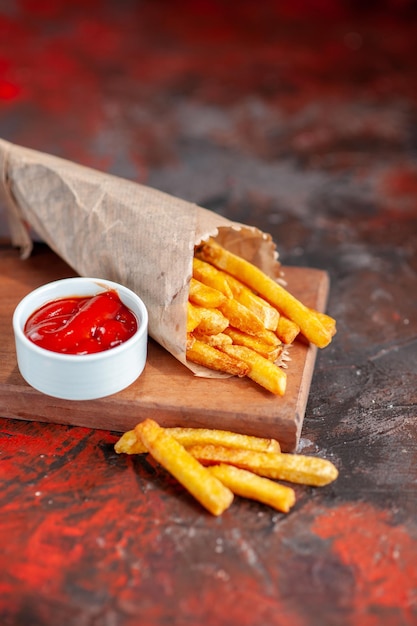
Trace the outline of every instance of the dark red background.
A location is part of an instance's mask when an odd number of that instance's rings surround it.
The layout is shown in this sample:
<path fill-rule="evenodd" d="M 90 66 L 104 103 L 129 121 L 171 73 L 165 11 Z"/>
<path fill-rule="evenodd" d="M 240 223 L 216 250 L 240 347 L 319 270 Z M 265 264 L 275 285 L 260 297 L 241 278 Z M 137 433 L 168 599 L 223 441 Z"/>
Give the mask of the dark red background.
<path fill-rule="evenodd" d="M 417 623 L 416 523 L 417 241 L 417 11 L 412 1 L 358 2 L 321 0 L 281 2 L 150 1 L 79 1 L 25 0 L 0 3 L 0 137 L 64 157 L 156 187 L 272 233 L 284 263 L 328 270 L 331 280 L 329 312 L 338 319 L 338 333 L 331 346 L 319 354 L 299 450 L 331 459 L 340 468 L 339 480 L 322 490 L 297 487 L 298 504 L 287 517 L 242 499 L 218 520 L 205 513 L 159 467 L 143 458 L 126 458 L 113 453 L 116 433 L 9 420 L 2 405 L 0 456 L 1 495 L 0 612 L 2 626 L 185 624 L 266 626 L 270 625 L 407 626 Z M 3 235 L 8 235 L 4 215 L 0 220 Z"/>

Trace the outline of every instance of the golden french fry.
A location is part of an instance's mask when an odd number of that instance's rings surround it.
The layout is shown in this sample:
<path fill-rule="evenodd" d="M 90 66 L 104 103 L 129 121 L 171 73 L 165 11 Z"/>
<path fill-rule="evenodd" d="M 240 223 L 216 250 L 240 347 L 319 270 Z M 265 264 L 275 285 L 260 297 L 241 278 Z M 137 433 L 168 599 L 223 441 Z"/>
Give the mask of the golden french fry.
<path fill-rule="evenodd" d="M 236 448 L 257 451 L 276 452 L 280 452 L 280 445 L 278 441 L 274 439 L 247 435 L 224 430 L 203 428 L 183 427 L 168 427 L 163 430 L 173 437 L 186 448 L 195 445 L 207 444 L 220 445 L 229 448 Z M 139 454 L 147 451 L 141 440 L 138 440 L 134 429 L 128 431 L 121 436 L 114 446 L 117 453 L 134 454 Z"/>
<path fill-rule="evenodd" d="M 229 320 L 229 324 L 251 335 L 264 332 L 264 328 L 261 320 L 246 307 L 234 299 L 226 299 L 219 307 L 219 309 L 225 317 Z"/>
<path fill-rule="evenodd" d="M 259 354 L 271 362 L 277 364 L 278 361 L 283 353 L 283 348 L 284 347 L 280 346 L 275 348 L 268 353 L 264 355 L 257 350 Z M 283 363 L 279 363 L 280 366 Z"/>
<path fill-rule="evenodd" d="M 334 319 L 330 316 L 324 313 L 316 311 L 315 309 L 308 309 L 311 311 L 319 318 L 322 323 L 327 329 L 331 335 L 333 337 L 336 333 L 336 323 Z"/>
<path fill-rule="evenodd" d="M 224 352 L 201 341 L 196 339 L 191 348 L 186 349 L 186 356 L 188 360 L 211 369 L 242 377 L 248 374 L 249 370 L 249 366 L 243 361 L 233 356 L 230 356 Z"/>
<path fill-rule="evenodd" d="M 226 345 L 222 349 L 226 354 L 242 361 L 248 365 L 249 369 L 246 375 L 254 381 L 269 391 L 277 395 L 283 396 L 285 394 L 287 375 L 281 368 L 251 349 L 245 346 L 235 345 L 230 346 Z"/>
<path fill-rule="evenodd" d="M 139 441 L 133 428 L 132 430 L 126 431 L 118 440 L 115 444 L 114 448 L 116 453 L 121 454 L 121 453 L 130 454 L 140 454 L 146 451 L 146 449 L 143 445 L 141 439 Z"/>
<path fill-rule="evenodd" d="M 224 334 L 229 337 L 233 344 L 245 346 L 254 350 L 270 361 L 275 362 L 282 351 L 282 344 L 275 346 L 267 343 L 257 336 L 250 335 L 230 326 L 224 330 Z"/>
<path fill-rule="evenodd" d="M 260 340 L 267 344 L 271 345 L 273 347 L 277 347 L 281 345 L 281 342 L 276 333 L 270 330 L 266 329 L 263 330 L 263 331 L 256 333 L 256 337 Z"/>
<path fill-rule="evenodd" d="M 211 239 L 210 241 L 201 245 L 198 250 L 198 257 L 229 273 L 241 281 L 278 309 L 278 311 L 295 322 L 299 326 L 302 333 L 310 342 L 322 348 L 329 344 L 333 335 L 314 312 L 309 309 L 283 287 L 257 267 L 244 259 L 228 251 Z"/>
<path fill-rule="evenodd" d="M 228 298 L 218 290 L 206 285 L 195 278 L 191 278 L 189 288 L 189 301 L 200 306 L 208 308 L 217 308 Z"/>
<path fill-rule="evenodd" d="M 254 313 L 257 317 L 261 319 L 264 328 L 272 331 L 276 331 L 280 315 L 276 308 L 272 307 L 268 302 L 256 294 L 248 287 L 236 278 L 230 275 L 225 274 L 225 276 L 235 299 Z"/>
<path fill-rule="evenodd" d="M 266 329 L 261 330 L 255 333 L 246 333 L 245 331 L 235 327 L 235 330 L 239 330 L 244 334 L 252 336 L 266 344 L 270 346 L 272 349 L 281 346 L 281 342 L 276 333 L 270 330 Z M 227 329 L 233 327 L 232 323 Z"/>
<path fill-rule="evenodd" d="M 222 293 L 228 298 L 232 298 L 233 296 L 231 289 L 227 281 L 226 276 L 223 272 L 220 271 L 212 265 L 194 257 L 193 262 L 193 277 L 207 285 L 216 289 Z"/>
<path fill-rule="evenodd" d="M 199 333 L 208 334 L 216 334 L 224 331 L 229 324 L 229 320 L 218 310 L 209 308 L 201 307 L 198 305 L 193 305 L 200 317 L 200 321 L 194 330 L 198 330 Z"/>
<path fill-rule="evenodd" d="M 231 505 L 234 496 L 230 490 L 195 459 L 185 448 L 154 421 L 147 418 L 135 427 L 136 437 L 140 439 L 151 455 L 185 487 L 204 507 L 214 515 L 220 515 Z"/>
<path fill-rule="evenodd" d="M 186 448 L 192 445 L 201 444 L 211 444 L 220 445 L 229 448 L 243 449 L 257 451 L 280 452 L 280 443 L 275 439 L 246 435 L 229 431 L 217 429 L 182 427 L 173 427 L 166 430 L 173 436 Z"/>
<path fill-rule="evenodd" d="M 282 314 L 279 319 L 278 324 L 276 331 L 277 336 L 284 344 L 288 345 L 292 344 L 298 335 L 300 331 L 300 327 L 294 322 Z"/>
<path fill-rule="evenodd" d="M 232 449 L 213 445 L 190 446 L 189 452 L 202 463 L 207 465 L 222 463 L 227 463 L 269 478 L 313 486 L 324 486 L 335 480 L 338 475 L 338 470 L 330 461 L 316 457 L 284 453 L 258 452 Z"/>
<path fill-rule="evenodd" d="M 196 307 L 188 301 L 187 304 L 187 325 L 186 329 L 188 333 L 192 332 L 198 325 L 201 321 L 202 317 L 201 313 L 201 309 Z"/>
<path fill-rule="evenodd" d="M 284 513 L 288 513 L 290 509 L 295 503 L 295 493 L 293 489 L 251 472 L 231 465 L 221 463 L 221 464 L 209 466 L 208 470 L 235 494 L 242 497 L 256 500 L 272 507 Z"/>
<path fill-rule="evenodd" d="M 224 345 L 231 345 L 233 342 L 232 338 L 228 336 L 225 332 L 221 333 L 214 334 L 208 335 L 201 333 L 197 330 L 194 334 L 194 340 L 199 340 L 213 347 L 221 349 Z"/>

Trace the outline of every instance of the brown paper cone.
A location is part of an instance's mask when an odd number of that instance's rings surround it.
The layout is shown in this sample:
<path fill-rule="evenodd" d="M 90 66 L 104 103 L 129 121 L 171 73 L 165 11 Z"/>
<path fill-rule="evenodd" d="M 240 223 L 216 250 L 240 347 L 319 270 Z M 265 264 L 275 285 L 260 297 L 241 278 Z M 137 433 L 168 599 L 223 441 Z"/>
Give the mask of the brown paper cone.
<path fill-rule="evenodd" d="M 23 260 L 29 256 L 33 247 L 31 230 L 80 275 L 113 280 L 130 288 L 144 300 L 149 312 L 149 334 L 175 357 L 197 374 L 217 377 L 216 373 L 187 362 L 185 355 L 186 333 L 186 307 L 195 245 L 213 235 L 225 247 L 252 262 L 274 278 L 280 275 L 278 256 L 271 236 L 253 227 L 233 222 L 194 204 L 142 185 L 88 168 L 57 157 L 15 145 L 0 139 L 0 202 L 5 205 L 10 226 L 12 243 L 20 248 Z"/>

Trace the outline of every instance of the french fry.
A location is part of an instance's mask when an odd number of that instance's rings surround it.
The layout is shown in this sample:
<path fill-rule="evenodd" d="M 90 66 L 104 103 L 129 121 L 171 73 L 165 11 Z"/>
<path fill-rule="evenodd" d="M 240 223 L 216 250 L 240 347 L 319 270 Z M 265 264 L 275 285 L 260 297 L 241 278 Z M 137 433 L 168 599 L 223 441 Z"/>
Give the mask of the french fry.
<path fill-rule="evenodd" d="M 224 334 L 229 337 L 230 340 L 233 344 L 245 346 L 254 350 L 264 357 L 273 362 L 277 360 L 282 351 L 282 344 L 275 346 L 267 343 L 262 339 L 256 336 L 250 335 L 230 326 L 224 330 Z"/>
<path fill-rule="evenodd" d="M 213 347 L 220 349 L 226 345 L 231 345 L 233 342 L 232 338 L 228 336 L 225 331 L 228 329 L 225 329 L 224 333 L 220 333 L 208 335 L 201 333 L 197 330 L 194 335 L 194 340 L 199 340 Z"/>
<path fill-rule="evenodd" d="M 275 332 L 272 331 L 267 329 L 265 329 L 261 331 L 256 333 L 256 337 L 262 341 L 274 347 L 278 347 L 281 343 L 280 339 L 278 337 Z"/>
<path fill-rule="evenodd" d="M 226 296 L 218 290 L 206 285 L 195 278 L 191 278 L 189 288 L 189 300 L 193 303 L 208 308 L 217 308 L 227 300 Z"/>
<path fill-rule="evenodd" d="M 133 428 L 132 430 L 126 431 L 118 440 L 114 445 L 114 449 L 117 454 L 140 454 L 146 451 L 146 449 L 140 439 L 139 441 Z"/>
<path fill-rule="evenodd" d="M 227 281 L 226 275 L 212 265 L 194 257 L 193 262 L 193 277 L 207 285 L 218 290 L 219 291 L 229 298 L 233 297 L 231 289 Z"/>
<path fill-rule="evenodd" d="M 268 302 L 256 294 L 247 286 L 233 276 L 225 274 L 228 283 L 235 299 L 246 307 L 262 320 L 264 328 L 272 331 L 276 331 L 280 315 L 279 314 L 276 308 L 272 307 Z"/>
<path fill-rule="evenodd" d="M 330 316 L 324 313 L 316 311 L 313 309 L 308 309 L 314 313 L 315 313 L 327 330 L 328 330 L 332 337 L 336 334 L 336 323 L 334 319 Z"/>
<path fill-rule="evenodd" d="M 258 475 L 246 470 L 235 467 L 231 465 L 221 463 L 221 464 L 209 466 L 208 470 L 236 495 L 246 498 L 253 499 L 270 506 L 282 512 L 287 513 L 295 503 L 295 493 L 293 489 L 287 486 L 282 485 L 267 478 Z"/>
<path fill-rule="evenodd" d="M 316 457 L 285 453 L 258 452 L 243 450 L 232 450 L 221 446 L 209 445 L 190 446 L 189 452 L 202 463 L 208 465 L 226 463 L 252 472 L 265 477 L 313 486 L 324 486 L 335 480 L 338 475 L 338 470 L 330 461 Z"/>
<path fill-rule="evenodd" d="M 222 350 L 213 347 L 202 341 L 195 339 L 193 345 L 186 350 L 186 358 L 193 362 L 211 369 L 223 372 L 241 377 L 246 376 L 249 372 L 249 366 L 242 360 L 234 356 L 230 356 Z M 228 347 L 224 346 L 225 350 Z"/>
<path fill-rule="evenodd" d="M 201 309 L 196 307 L 188 301 L 187 304 L 187 324 L 186 329 L 188 334 L 189 333 L 196 329 L 202 318 Z"/>
<path fill-rule="evenodd" d="M 264 332 L 264 327 L 260 319 L 246 307 L 234 299 L 226 299 L 219 307 L 219 309 L 225 317 L 229 320 L 229 324 L 249 334 L 255 335 L 255 334 Z"/>
<path fill-rule="evenodd" d="M 199 332 L 206 334 L 216 334 L 225 330 L 229 324 L 229 320 L 219 310 L 210 308 L 201 307 L 197 305 L 192 305 L 197 311 L 197 313 L 200 317 L 199 323 L 194 330 L 198 329 Z"/>
<path fill-rule="evenodd" d="M 268 345 L 272 348 L 276 348 L 281 346 L 281 340 L 277 337 L 276 333 L 270 330 L 266 329 L 259 331 L 255 333 L 247 333 L 243 330 L 236 328 L 233 330 L 239 330 L 243 333 L 251 336 Z M 227 329 L 234 327 L 231 323 L 231 326 L 228 326 Z"/>
<path fill-rule="evenodd" d="M 258 350 L 256 350 L 259 354 L 271 362 L 277 364 L 278 361 L 283 353 L 283 348 L 284 347 L 280 346 L 273 349 L 268 353 L 264 355 Z M 282 365 L 281 363 L 278 365 Z"/>
<path fill-rule="evenodd" d="M 229 448 L 245 449 L 247 450 L 271 452 L 280 452 L 280 445 L 278 441 L 274 439 L 247 435 L 224 430 L 203 428 L 181 427 L 168 427 L 163 430 L 173 437 L 186 448 L 195 445 L 220 445 Z M 134 429 L 124 433 L 115 444 L 115 450 L 118 453 L 133 454 L 139 454 L 147 451 L 141 440 L 138 438 Z"/>
<path fill-rule="evenodd" d="M 253 451 L 280 452 L 280 443 L 275 439 L 246 435 L 230 431 L 217 429 L 182 427 L 171 427 L 168 431 L 186 447 L 198 444 L 196 443 L 221 445 L 228 448 L 252 450 Z"/>
<path fill-rule="evenodd" d="M 226 346 L 221 349 L 229 356 L 239 359 L 247 364 L 249 369 L 246 375 L 254 381 L 269 391 L 276 395 L 282 396 L 285 394 L 287 375 L 281 368 L 251 349 L 244 346 L 236 345 Z"/>
<path fill-rule="evenodd" d="M 179 443 L 153 420 L 146 419 L 135 427 L 136 437 L 140 439 L 149 452 L 155 459 L 159 463 L 177 479 L 208 511 L 217 516 L 223 513 L 231 504 L 234 497 L 232 491 L 228 488 L 204 467 Z"/>
<path fill-rule="evenodd" d="M 288 345 L 292 344 L 300 332 L 300 327 L 294 322 L 282 314 L 279 319 L 278 324 L 276 331 L 277 336 L 284 344 Z"/>
<path fill-rule="evenodd" d="M 214 265 L 214 266 L 227 272 L 241 281 L 278 309 L 278 311 L 295 322 L 299 326 L 302 333 L 310 342 L 322 349 L 329 344 L 333 335 L 315 312 L 307 307 L 291 294 L 287 290 L 257 267 L 244 259 L 228 251 L 211 239 L 199 247 L 198 252 L 199 258 Z"/>

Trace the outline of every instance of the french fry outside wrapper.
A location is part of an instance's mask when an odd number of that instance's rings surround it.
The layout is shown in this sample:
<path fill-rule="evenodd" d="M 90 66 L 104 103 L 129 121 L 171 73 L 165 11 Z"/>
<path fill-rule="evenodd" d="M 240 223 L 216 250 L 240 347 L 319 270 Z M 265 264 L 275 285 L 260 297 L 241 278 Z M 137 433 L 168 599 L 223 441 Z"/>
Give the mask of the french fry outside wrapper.
<path fill-rule="evenodd" d="M 32 231 L 80 275 L 113 280 L 133 289 L 144 300 L 149 312 L 149 334 L 168 351 L 197 375 L 217 377 L 222 375 L 186 361 L 186 307 L 195 245 L 212 236 L 226 248 L 252 262 L 273 278 L 280 277 L 280 266 L 275 245 L 270 235 L 250 226 L 234 222 L 194 204 L 149 187 L 86 167 L 58 157 L 16 145 L 0 139 L 0 205 L 6 210 L 13 244 L 21 249 L 22 260 L 29 257 L 33 248 Z"/>

